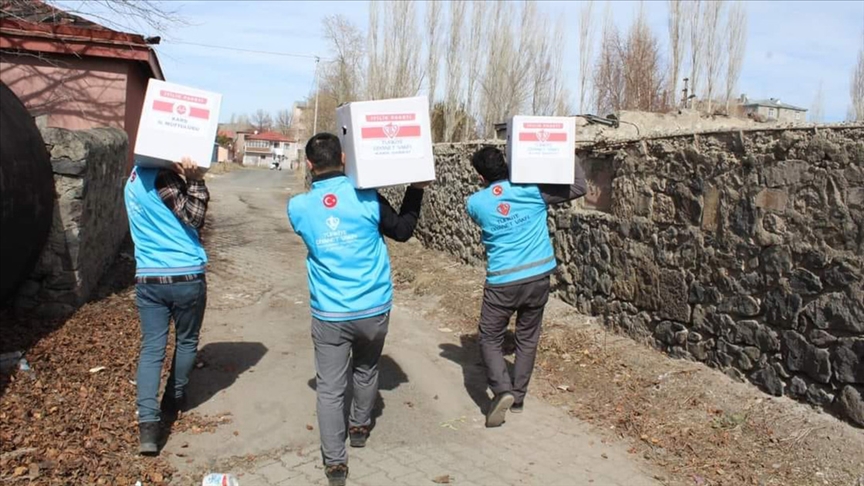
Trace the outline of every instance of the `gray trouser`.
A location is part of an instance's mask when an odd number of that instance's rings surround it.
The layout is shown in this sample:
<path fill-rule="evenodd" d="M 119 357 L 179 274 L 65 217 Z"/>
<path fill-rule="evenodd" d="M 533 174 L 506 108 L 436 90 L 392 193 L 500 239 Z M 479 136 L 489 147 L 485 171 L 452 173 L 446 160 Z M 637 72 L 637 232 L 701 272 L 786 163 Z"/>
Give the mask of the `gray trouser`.
<path fill-rule="evenodd" d="M 390 312 L 361 320 L 330 322 L 312 318 L 312 337 L 315 351 L 317 410 L 323 460 L 325 465 L 347 464 L 346 431 L 344 404 L 350 368 L 353 379 L 353 397 L 349 420 L 350 427 L 371 425 L 372 413 L 378 391 L 378 364 L 388 330 Z"/>
<path fill-rule="evenodd" d="M 550 289 L 550 280 L 548 276 L 539 280 L 502 287 L 485 287 L 480 319 L 480 347 L 482 358 L 486 367 L 489 386 L 496 395 L 505 392 L 510 392 L 514 395 L 516 403 L 521 403 L 524 399 L 533 370 L 545 306 L 548 301 Z M 516 353 L 513 380 L 509 375 L 503 351 L 503 343 L 510 318 L 515 312 L 517 316 L 515 333 Z"/>

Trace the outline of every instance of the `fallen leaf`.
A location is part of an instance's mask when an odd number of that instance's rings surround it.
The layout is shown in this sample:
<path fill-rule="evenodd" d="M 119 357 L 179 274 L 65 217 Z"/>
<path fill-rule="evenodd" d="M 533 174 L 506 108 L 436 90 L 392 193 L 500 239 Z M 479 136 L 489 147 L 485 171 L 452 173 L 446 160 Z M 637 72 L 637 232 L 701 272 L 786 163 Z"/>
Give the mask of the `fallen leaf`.
<path fill-rule="evenodd" d="M 309 424 L 307 424 L 306 427 L 306 429 L 310 431 L 314 430 L 314 429 L 313 425 Z"/>
<path fill-rule="evenodd" d="M 234 431 L 233 434 L 235 436 L 239 436 L 239 431 Z"/>
<path fill-rule="evenodd" d="M 608 455 L 606 453 L 602 453 L 601 456 L 604 459 L 608 459 Z"/>
<path fill-rule="evenodd" d="M 14 477 L 18 477 L 23 475 L 29 471 L 28 467 L 23 466 L 19 466 L 14 469 L 13 475 Z"/>
<path fill-rule="evenodd" d="M 454 331 L 450 328 L 446 327 L 443 327 L 438 329 L 440 332 L 447 333 L 451 333 Z"/>
<path fill-rule="evenodd" d="M 559 385 L 557 388 L 562 391 L 568 392 L 570 391 L 570 387 L 567 385 Z"/>
<path fill-rule="evenodd" d="M 450 475 L 442 475 L 432 479 L 433 483 L 440 484 L 449 484 L 451 483 L 451 479 Z"/>
<path fill-rule="evenodd" d="M 104 366 L 100 366 L 92 368 L 88 371 L 91 373 L 97 373 L 106 369 L 106 367 Z"/>

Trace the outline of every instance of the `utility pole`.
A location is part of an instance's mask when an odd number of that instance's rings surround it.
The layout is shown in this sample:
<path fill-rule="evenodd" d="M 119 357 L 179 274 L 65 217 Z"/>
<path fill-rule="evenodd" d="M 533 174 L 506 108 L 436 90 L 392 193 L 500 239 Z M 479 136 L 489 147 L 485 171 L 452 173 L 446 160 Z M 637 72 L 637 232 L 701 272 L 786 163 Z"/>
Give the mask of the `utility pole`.
<path fill-rule="evenodd" d="M 315 101 L 314 116 L 312 136 L 313 135 L 317 134 L 318 109 L 319 89 L 318 85 L 319 73 L 319 65 L 320 59 L 317 55 L 315 58 L 315 78 L 314 82 L 315 96 Z"/>

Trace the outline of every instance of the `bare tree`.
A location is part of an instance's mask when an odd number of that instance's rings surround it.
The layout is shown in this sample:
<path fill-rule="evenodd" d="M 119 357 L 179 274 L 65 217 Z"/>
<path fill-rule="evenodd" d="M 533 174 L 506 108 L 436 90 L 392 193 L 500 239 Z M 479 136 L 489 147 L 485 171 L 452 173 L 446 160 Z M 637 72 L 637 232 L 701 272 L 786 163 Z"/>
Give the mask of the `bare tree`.
<path fill-rule="evenodd" d="M 431 110 L 435 105 L 437 82 L 439 75 L 439 67 L 441 35 L 440 31 L 441 27 L 441 8 L 442 2 L 439 0 L 429 0 L 426 4 L 426 31 L 427 53 L 427 61 L 426 78 L 428 82 L 428 96 Z"/>
<path fill-rule="evenodd" d="M 703 0 L 693 0 L 684 5 L 687 5 L 685 18 L 686 22 L 686 30 L 689 37 L 689 47 L 690 81 L 689 89 L 691 94 L 697 93 L 698 83 L 703 68 L 704 34 L 702 20 L 704 7 Z"/>
<path fill-rule="evenodd" d="M 369 29 L 367 35 L 367 54 L 368 52 L 367 67 L 366 98 L 370 99 L 379 99 L 383 97 L 384 83 L 382 79 L 382 70 L 379 66 L 378 52 L 379 50 L 379 6 L 377 0 L 370 0 L 369 5 Z"/>
<path fill-rule="evenodd" d="M 668 26 L 669 31 L 670 53 L 669 59 L 671 66 L 669 82 L 669 90 L 672 104 L 677 104 L 678 88 L 679 76 L 686 39 L 685 32 L 685 8 L 683 0 L 668 0 L 669 13 Z"/>
<path fill-rule="evenodd" d="M 624 98 L 624 107 L 627 109 L 645 111 L 662 111 L 665 107 L 666 101 L 665 80 L 661 60 L 659 42 L 648 25 L 644 6 L 640 6 L 638 13 L 628 33 L 627 39 L 623 49 L 619 48 L 623 61 L 625 85 Z"/>
<path fill-rule="evenodd" d="M 597 105 L 597 112 L 604 115 L 623 108 L 625 84 L 623 60 L 620 51 L 621 42 L 619 32 L 613 20 L 610 6 L 607 2 L 604 18 L 604 24 L 599 55 L 594 73 L 594 100 Z"/>
<path fill-rule="evenodd" d="M 855 121 L 864 121 L 864 36 L 862 36 L 862 42 L 859 48 L 856 65 L 851 76 L 850 91 L 852 106 Z"/>
<path fill-rule="evenodd" d="M 726 113 L 731 115 L 730 106 L 736 86 L 741 74 L 741 70 L 746 49 L 747 37 L 747 15 L 744 4 L 740 1 L 736 1 L 730 8 L 727 20 L 727 47 L 728 51 L 726 81 L 726 91 L 725 95 L 726 105 Z"/>
<path fill-rule="evenodd" d="M 717 93 L 718 89 L 719 79 L 723 61 L 723 37 L 721 34 L 721 19 L 725 4 L 723 0 L 713 0 L 705 4 L 703 26 L 705 34 L 705 71 L 707 107 L 708 114 L 712 113 L 712 104 Z"/>
<path fill-rule="evenodd" d="M 61 11 L 85 17 L 117 30 L 132 32 L 150 31 L 163 34 L 167 32 L 172 28 L 185 24 L 186 20 L 180 13 L 180 8 L 174 8 L 176 4 L 172 2 L 165 2 L 150 0 L 90 0 L 75 3 L 67 2 L 55 10 L 55 1 L 49 1 L 47 7 L 42 10 L 45 15 L 58 15 Z M 29 13 L 33 11 L 34 0 L 7 0 L 3 2 L 3 12 L 14 19 L 24 6 Z"/>
<path fill-rule="evenodd" d="M 823 83 L 820 79 L 820 82 L 817 91 L 810 109 L 810 121 L 813 123 L 822 123 L 824 119 L 824 100 Z"/>
<path fill-rule="evenodd" d="M 325 90 L 334 97 L 337 105 L 342 103 L 359 99 L 364 88 L 362 84 L 364 76 L 364 70 L 363 61 L 365 54 L 363 46 L 363 36 L 359 29 L 342 14 L 326 16 L 322 22 L 325 38 L 327 39 L 333 60 L 327 63 L 322 70 L 321 83 Z"/>
<path fill-rule="evenodd" d="M 292 127 L 293 123 L 293 111 L 288 109 L 281 109 L 276 113 L 275 120 L 275 126 L 278 131 L 284 135 L 288 135 Z"/>
<path fill-rule="evenodd" d="M 588 98 L 590 90 L 589 84 L 591 79 L 590 71 L 590 67 L 593 56 L 593 35 L 594 31 L 593 18 L 593 13 L 594 1 L 590 0 L 582 6 L 580 13 L 579 32 L 579 51 L 580 83 L 579 106 L 580 113 L 585 113 L 586 106 L 589 102 Z"/>
<path fill-rule="evenodd" d="M 463 48 L 464 19 L 466 12 L 467 2 L 463 0 L 453 0 L 450 4 L 449 44 L 446 59 L 446 77 L 444 111 L 442 134 L 442 141 L 454 141 L 464 136 L 464 130 L 459 130 L 457 116 L 464 111 L 458 109 L 463 85 L 462 76 L 462 67 L 465 63 L 464 54 L 470 50 Z"/>
<path fill-rule="evenodd" d="M 474 0 L 472 4 L 470 30 L 468 45 L 468 73 L 466 91 L 466 111 L 470 116 L 474 116 L 476 109 L 474 105 L 475 96 L 477 91 L 477 84 L 481 72 L 480 63 L 483 48 L 482 43 L 485 36 L 485 22 L 486 18 L 485 9 L 486 5 L 484 0 Z M 467 123 L 464 127 L 463 140 L 468 138 L 472 131 L 476 131 L 475 127 L 469 127 Z"/>
<path fill-rule="evenodd" d="M 378 51 L 369 59 L 375 61 L 371 68 L 374 73 L 374 84 L 369 90 L 372 99 L 394 98 L 414 96 L 419 92 L 423 78 L 423 71 L 419 58 L 421 50 L 421 41 L 416 20 L 416 2 L 411 0 L 389 3 L 388 2 L 383 25 L 377 26 L 375 30 L 381 29 L 382 34 L 379 42 L 377 32 L 373 33 L 370 25 L 370 36 L 375 39 L 374 48 Z M 370 24 L 377 24 L 377 5 L 370 7 Z"/>
<path fill-rule="evenodd" d="M 272 119 L 269 113 L 262 109 L 258 109 L 251 117 L 251 124 L 257 131 L 261 132 L 268 131 L 272 129 L 273 123 Z"/>

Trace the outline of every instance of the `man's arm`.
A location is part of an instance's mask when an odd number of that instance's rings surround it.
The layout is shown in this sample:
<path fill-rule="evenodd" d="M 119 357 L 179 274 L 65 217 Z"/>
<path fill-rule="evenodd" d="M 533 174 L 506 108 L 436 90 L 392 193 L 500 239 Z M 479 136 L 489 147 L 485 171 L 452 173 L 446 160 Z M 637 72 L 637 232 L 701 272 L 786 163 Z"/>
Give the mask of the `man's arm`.
<path fill-rule="evenodd" d="M 190 178 L 185 181 L 177 174 L 169 170 L 161 170 L 156 179 L 156 187 L 163 202 L 181 221 L 196 229 L 201 229 L 204 224 L 209 198 L 209 192 L 203 180 Z"/>
<path fill-rule="evenodd" d="M 553 185 L 549 184 L 543 185 L 539 185 L 540 190 L 544 200 L 548 205 L 559 204 L 573 200 L 583 196 L 587 193 L 587 184 L 584 171 L 578 158 L 574 164 L 575 180 L 572 185 Z"/>
<path fill-rule="evenodd" d="M 398 214 L 383 195 L 378 194 L 380 210 L 380 220 L 379 227 L 382 234 L 398 242 L 404 242 L 410 239 L 416 227 L 419 217 L 424 190 L 410 186 L 406 190 L 400 210 Z"/>

